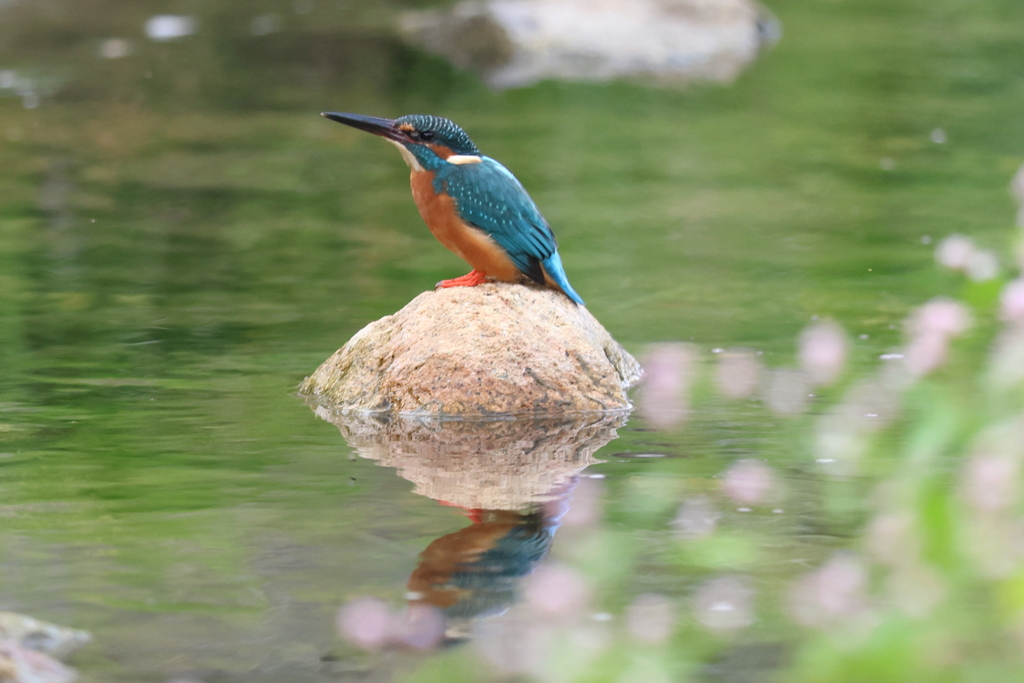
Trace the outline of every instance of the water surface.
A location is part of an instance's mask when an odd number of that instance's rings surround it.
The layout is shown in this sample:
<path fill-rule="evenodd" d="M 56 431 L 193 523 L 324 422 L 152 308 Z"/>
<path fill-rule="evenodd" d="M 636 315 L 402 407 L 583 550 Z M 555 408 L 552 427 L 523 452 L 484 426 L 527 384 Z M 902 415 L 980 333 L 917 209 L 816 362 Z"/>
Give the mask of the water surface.
<path fill-rule="evenodd" d="M 322 109 L 390 116 L 419 111 L 451 117 L 524 182 L 554 228 L 571 282 L 611 333 L 638 356 L 653 342 L 684 343 L 690 382 L 685 419 L 656 424 L 636 415 L 590 457 L 602 461 L 554 484 L 572 489 L 564 505 L 592 511 L 554 533 L 541 565 L 566 568 L 592 591 L 550 638 L 567 638 L 564 660 L 522 666 L 546 680 L 1010 680 L 1019 673 L 1012 619 L 994 616 L 986 597 L 891 619 L 888 592 L 872 592 L 875 626 L 860 640 L 793 617 L 789 590 L 814 569 L 883 582 L 862 538 L 880 503 L 878 483 L 904 467 L 901 430 L 877 436 L 869 466 L 837 478 L 816 460 L 813 420 L 903 341 L 903 321 L 912 308 L 937 295 L 959 295 L 977 307 L 974 336 L 960 346 L 960 366 L 979 361 L 987 346 L 999 282 L 971 284 L 934 266 L 933 247 L 949 233 L 962 232 L 1006 259 L 1015 209 L 1006 189 L 1024 151 L 1020 73 L 1024 6 L 1009 0 L 775 1 L 785 38 L 734 84 L 676 89 L 547 83 L 497 94 L 447 65 L 403 47 L 387 28 L 404 4 L 248 3 L 85 3 L 0 3 L 0 69 L 20 82 L 0 93 L 0 606 L 90 630 L 96 641 L 73 658 L 85 681 L 161 681 L 184 676 L 206 681 L 490 680 L 504 660 L 464 645 L 429 654 L 399 648 L 367 653 L 339 638 L 334 622 L 340 604 L 367 595 L 401 608 L 420 553 L 434 541 L 468 527 L 463 511 L 419 493 L 388 464 L 369 459 L 294 395 L 298 382 L 366 323 L 396 310 L 437 281 L 467 270 L 423 228 L 408 192 L 407 169 L 389 144 L 319 118 Z M 714 388 L 715 350 L 749 348 L 769 368 L 794 367 L 797 336 L 815 318 L 836 320 L 850 334 L 850 358 L 839 388 L 822 390 L 799 415 L 776 415 L 758 396 L 729 400 Z M 955 498 L 950 481 L 935 480 L 924 545 L 948 596 L 971 584 L 935 539 Z M 660 641 L 625 635 L 626 608 L 644 593 L 668 599 L 678 628 Z M 747 505 L 721 488 L 726 472 L 745 459 L 768 467 L 772 493 Z M 171 42 L 148 42 L 141 30 L 149 16 L 170 11 L 198 16 L 198 33 Z M 955 385 L 912 394 L 907 415 L 928 413 L 932 394 L 970 403 Z M 484 635 L 533 621 L 513 610 L 485 621 Z M 700 617 L 705 605 L 729 605 L 740 621 L 722 623 Z M 132 40 L 127 57 L 102 58 L 104 39 Z M 255 17 L 278 15 L 281 31 L 253 35 Z M 858 666 L 840 667 L 835 641 L 850 642 Z M 711 515 L 714 527 L 692 539 L 684 527 Z M 938 634 L 907 625 L 937 622 L 951 630 Z M 935 659 L 953 641 L 956 654 Z"/>

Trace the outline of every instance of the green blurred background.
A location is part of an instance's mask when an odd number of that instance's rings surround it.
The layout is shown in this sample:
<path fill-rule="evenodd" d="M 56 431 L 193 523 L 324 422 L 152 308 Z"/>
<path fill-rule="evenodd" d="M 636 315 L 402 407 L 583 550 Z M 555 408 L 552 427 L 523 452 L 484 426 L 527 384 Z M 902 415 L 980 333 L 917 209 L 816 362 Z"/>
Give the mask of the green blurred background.
<path fill-rule="evenodd" d="M 641 592 L 655 590 L 686 601 L 696 583 L 719 571 L 748 574 L 763 597 L 755 625 L 735 637 L 708 636 L 690 621 L 653 660 L 669 680 L 1024 681 L 1019 641 L 1007 633 L 1024 583 L 995 584 L 953 561 L 956 453 L 988 415 L 968 392 L 990 341 L 998 282 L 968 286 L 934 266 L 934 245 L 956 231 L 1008 258 L 1015 207 L 1006 187 L 1024 157 L 1024 4 L 1014 0 L 774 0 L 784 38 L 731 85 L 694 85 L 686 89 L 551 82 L 495 93 L 470 75 L 404 45 L 392 29 L 399 12 L 436 3 L 51 0 L 0 0 L 0 606 L 92 630 L 96 640 L 73 660 L 87 681 L 163 681 L 180 674 L 211 681 L 488 680 L 468 647 L 430 655 L 361 655 L 339 641 L 332 623 L 338 603 L 364 593 L 399 602 L 416 556 L 431 539 L 465 525 L 456 513 L 418 496 L 394 472 L 355 457 L 333 427 L 318 420 L 293 393 L 297 383 L 364 324 L 398 309 L 438 280 L 463 274 L 465 266 L 426 232 L 409 195 L 407 169 L 391 146 L 318 117 L 324 109 L 387 116 L 425 112 L 450 117 L 522 180 L 553 227 L 572 283 L 612 334 L 637 355 L 651 342 L 695 342 L 702 376 L 713 347 L 754 347 L 768 366 L 791 366 L 798 334 L 814 316 L 838 320 L 854 339 L 846 382 L 853 382 L 902 341 L 902 321 L 911 308 L 939 294 L 962 294 L 977 306 L 977 323 L 949 375 L 911 395 L 906 422 L 879 436 L 871 465 L 854 477 L 832 478 L 814 468 L 812 415 L 779 419 L 755 401 L 726 402 L 698 378 L 687 425 L 660 432 L 636 419 L 602 452 L 608 524 L 591 545 L 568 546 L 562 558 L 592 572 L 599 598 L 613 613 Z M 878 501 L 869 492 L 904 465 L 917 420 L 950 426 L 927 495 L 909 497 L 935 514 L 932 535 L 952 604 L 926 618 L 894 617 L 860 645 L 796 627 L 778 604 L 793 579 L 840 548 L 854 548 Z M 722 542 L 692 556 L 668 546 L 668 523 L 687 492 L 716 490 L 715 478 L 737 458 L 761 458 L 785 481 L 785 513 L 728 517 Z M 169 13 L 197 16 L 198 32 L 173 42 L 148 42 L 141 29 L 150 16 Z M 603 672 L 552 673 L 549 680 L 625 680 L 631 650 L 609 647 Z M 130 55 L 102 58 L 103 40 L 130 39 Z M 253 19 L 276 15 L 276 31 L 254 36 Z"/>

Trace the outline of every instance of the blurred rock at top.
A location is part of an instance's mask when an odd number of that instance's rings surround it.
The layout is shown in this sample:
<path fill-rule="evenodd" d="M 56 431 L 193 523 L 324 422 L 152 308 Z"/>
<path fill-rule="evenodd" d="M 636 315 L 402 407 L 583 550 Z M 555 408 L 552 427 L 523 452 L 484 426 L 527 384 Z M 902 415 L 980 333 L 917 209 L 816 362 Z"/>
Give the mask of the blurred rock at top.
<path fill-rule="evenodd" d="M 674 86 L 695 80 L 732 81 L 757 55 L 763 44 L 774 42 L 781 32 L 777 20 L 752 0 L 492 0 L 488 2 L 463 2 L 446 11 L 432 10 L 404 14 L 400 27 L 410 43 L 447 58 L 458 67 L 477 71 L 490 86 L 499 89 L 525 86 L 546 79 L 604 81 L 621 78 L 637 78 Z"/>

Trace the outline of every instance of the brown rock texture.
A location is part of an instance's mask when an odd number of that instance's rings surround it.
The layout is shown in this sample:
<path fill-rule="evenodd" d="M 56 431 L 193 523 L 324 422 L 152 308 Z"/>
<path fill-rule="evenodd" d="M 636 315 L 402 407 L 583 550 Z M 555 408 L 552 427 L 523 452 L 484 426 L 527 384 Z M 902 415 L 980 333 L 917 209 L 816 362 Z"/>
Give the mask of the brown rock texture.
<path fill-rule="evenodd" d="M 617 436 L 616 429 L 626 422 L 628 414 L 620 413 L 500 420 L 465 419 L 449 420 L 343 414 L 319 406 L 315 408 L 317 416 L 336 425 L 348 443 L 361 456 L 384 466 L 397 468 L 400 476 L 415 484 L 415 493 L 468 509 L 520 510 L 563 496 L 565 488 L 580 471 L 597 462 L 592 454 Z"/>
<path fill-rule="evenodd" d="M 585 307 L 577 306 L 558 291 L 513 284 L 488 283 L 474 287 L 460 287 L 423 293 L 398 312 L 367 325 L 302 383 L 300 391 L 312 400 L 333 410 L 451 416 L 535 415 L 631 409 L 626 391 L 642 377 L 641 365 L 616 342 Z"/>
<path fill-rule="evenodd" d="M 88 632 L 68 628 L 17 613 L 0 611 L 0 683 L 74 683 L 78 678 L 78 672 L 56 660 L 66 657 L 79 647 L 92 639 Z"/>

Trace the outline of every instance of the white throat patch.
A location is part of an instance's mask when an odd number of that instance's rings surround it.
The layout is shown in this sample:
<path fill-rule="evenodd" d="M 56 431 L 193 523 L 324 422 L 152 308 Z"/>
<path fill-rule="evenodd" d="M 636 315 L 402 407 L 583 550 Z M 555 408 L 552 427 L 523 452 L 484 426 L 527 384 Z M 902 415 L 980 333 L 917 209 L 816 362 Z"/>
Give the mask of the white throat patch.
<path fill-rule="evenodd" d="M 423 168 L 414 155 L 402 144 L 393 140 L 388 139 L 386 140 L 397 147 L 406 163 L 408 164 L 413 171 L 420 172 L 424 170 Z"/>

